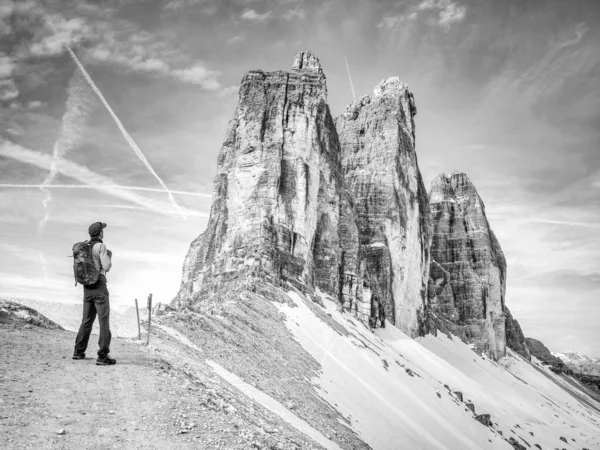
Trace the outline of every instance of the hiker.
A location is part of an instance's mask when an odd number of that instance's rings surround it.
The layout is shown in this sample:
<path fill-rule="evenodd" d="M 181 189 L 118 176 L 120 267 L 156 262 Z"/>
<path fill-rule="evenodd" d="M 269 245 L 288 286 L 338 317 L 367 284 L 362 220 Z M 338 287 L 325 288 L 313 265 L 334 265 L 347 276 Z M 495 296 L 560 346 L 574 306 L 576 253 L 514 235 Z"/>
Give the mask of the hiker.
<path fill-rule="evenodd" d="M 98 279 L 95 283 L 83 286 L 83 316 L 81 325 L 76 338 L 73 359 L 84 359 L 89 339 L 95 319 L 97 314 L 99 322 L 99 333 L 97 365 L 114 365 L 117 361 L 109 357 L 109 350 L 111 339 L 109 324 L 110 306 L 106 275 L 112 265 L 112 253 L 103 242 L 103 230 L 107 225 L 98 221 L 89 226 L 89 232 L 90 240 L 86 242 L 91 248 L 91 255 L 94 266 L 99 273 Z"/>

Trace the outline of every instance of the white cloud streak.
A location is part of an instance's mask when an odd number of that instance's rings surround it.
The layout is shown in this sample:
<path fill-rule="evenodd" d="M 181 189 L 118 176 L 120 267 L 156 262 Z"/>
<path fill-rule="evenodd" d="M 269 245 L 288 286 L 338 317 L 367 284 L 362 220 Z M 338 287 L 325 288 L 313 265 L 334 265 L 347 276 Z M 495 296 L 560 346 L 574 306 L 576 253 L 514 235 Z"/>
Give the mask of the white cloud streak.
<path fill-rule="evenodd" d="M 50 217 L 50 211 L 48 206 L 52 198 L 51 190 L 46 189 L 48 185 L 52 184 L 57 174 L 57 163 L 71 150 L 80 145 L 86 121 L 87 121 L 89 111 L 88 104 L 90 100 L 86 93 L 84 81 L 78 71 L 76 71 L 70 81 L 68 89 L 69 94 L 66 105 L 66 110 L 62 119 L 62 126 L 60 138 L 56 142 L 53 148 L 53 160 L 48 174 L 39 188 L 46 193 L 46 197 L 43 201 L 45 214 L 38 227 L 38 231 L 43 230 Z"/>
<path fill-rule="evenodd" d="M 92 186 L 97 191 L 142 207 L 148 210 L 167 215 L 179 214 L 179 212 L 173 209 L 171 204 L 164 202 L 146 198 L 135 193 L 131 190 L 116 187 L 114 180 L 91 171 L 87 168 L 66 160 L 60 160 L 57 164 L 57 171 L 63 175 L 76 180 L 84 184 Z M 37 167 L 44 169 L 49 170 L 52 164 L 52 156 L 31 150 L 5 140 L 0 140 L 0 156 L 6 157 L 15 160 Z M 204 217 L 206 215 L 196 210 L 180 207 L 182 212 L 188 216 Z"/>
<path fill-rule="evenodd" d="M 428 24 L 449 30 L 451 26 L 464 20 L 467 14 L 467 7 L 457 2 L 449 0 L 423 0 L 415 7 L 409 8 L 408 12 L 404 14 L 383 17 L 378 26 L 390 29 L 396 29 L 406 24 L 416 21 L 418 18 L 423 17 Z"/>
<path fill-rule="evenodd" d="M 0 37 L 6 27 L 6 34 L 16 33 L 11 21 L 12 16 L 22 19 L 20 28 L 29 23 L 32 38 L 25 38 L 13 56 L 4 58 L 0 55 L 0 77 L 32 57 L 39 58 L 56 56 L 65 52 L 66 47 L 75 48 L 85 46 L 86 50 L 85 57 L 87 62 L 98 64 L 108 64 L 128 71 L 157 76 L 170 77 L 184 83 L 197 85 L 208 91 L 216 91 L 227 88 L 217 80 L 221 73 L 207 67 L 205 63 L 196 60 L 190 67 L 188 61 L 193 60 L 191 56 L 170 43 L 168 37 L 163 36 L 143 30 L 137 23 L 114 16 L 116 9 L 87 3 L 76 7 L 77 12 L 83 12 L 82 16 L 67 18 L 54 12 L 57 5 L 44 5 L 23 0 L 7 6 L 0 5 Z M 49 34 L 38 26 L 40 20 L 50 23 L 54 29 L 53 33 Z M 185 2 L 172 2 L 173 4 L 194 3 L 203 3 L 189 0 Z M 0 88 L 0 96 L 7 90 Z"/>
<path fill-rule="evenodd" d="M 156 188 L 120 185 L 115 184 L 113 185 L 105 185 L 101 187 L 123 190 L 127 190 L 147 192 L 164 193 L 164 190 Z M 54 184 L 52 185 L 45 186 L 48 189 L 96 189 L 100 186 L 90 185 L 76 185 Z M 211 198 L 211 194 L 186 191 L 171 190 L 172 194 L 187 196 L 192 196 L 206 198 Z M 45 185 L 38 184 L 0 184 L 0 188 L 23 188 L 36 189 Z"/>
<path fill-rule="evenodd" d="M 70 55 L 81 71 L 85 79 L 101 101 L 110 114 L 121 133 L 131 148 L 151 174 L 154 176 L 167 194 L 170 202 L 175 209 L 180 212 L 183 218 L 185 218 L 185 214 L 184 214 L 166 185 L 150 164 L 146 157 L 133 139 L 129 134 L 118 117 L 114 112 L 93 80 L 70 47 L 65 44 L 67 50 Z M 49 26 L 53 27 L 51 22 Z"/>
<path fill-rule="evenodd" d="M 241 14 L 241 19 L 253 22 L 261 22 L 266 20 L 270 18 L 272 14 L 270 10 L 262 14 L 259 13 L 252 9 L 247 9 Z"/>

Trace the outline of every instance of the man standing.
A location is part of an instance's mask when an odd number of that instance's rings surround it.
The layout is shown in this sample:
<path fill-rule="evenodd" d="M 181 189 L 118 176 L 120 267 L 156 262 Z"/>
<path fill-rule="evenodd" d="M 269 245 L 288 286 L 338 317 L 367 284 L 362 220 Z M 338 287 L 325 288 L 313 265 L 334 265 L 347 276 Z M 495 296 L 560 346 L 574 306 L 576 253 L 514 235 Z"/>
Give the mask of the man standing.
<path fill-rule="evenodd" d="M 87 242 L 92 248 L 92 255 L 93 263 L 100 275 L 97 282 L 91 285 L 84 285 L 83 310 L 83 319 L 76 339 L 73 359 L 84 359 L 89 339 L 96 316 L 98 316 L 100 333 L 99 333 L 97 365 L 114 365 L 117 361 L 109 357 L 109 350 L 111 339 L 111 334 L 109 326 L 109 319 L 110 309 L 106 275 L 112 265 L 112 252 L 108 250 L 103 242 L 103 230 L 107 225 L 99 221 L 89 226 L 89 235 L 91 239 Z"/>

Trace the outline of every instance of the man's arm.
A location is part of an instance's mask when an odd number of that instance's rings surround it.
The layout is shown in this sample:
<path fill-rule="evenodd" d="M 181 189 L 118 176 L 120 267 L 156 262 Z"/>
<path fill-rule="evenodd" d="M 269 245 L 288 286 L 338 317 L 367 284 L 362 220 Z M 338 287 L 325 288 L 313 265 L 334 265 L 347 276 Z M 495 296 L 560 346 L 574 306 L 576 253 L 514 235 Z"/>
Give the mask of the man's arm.
<path fill-rule="evenodd" d="M 104 269 L 106 273 L 108 273 L 112 266 L 112 260 L 111 262 L 112 252 L 106 248 L 105 244 L 101 243 L 99 247 L 99 253 L 102 269 Z"/>

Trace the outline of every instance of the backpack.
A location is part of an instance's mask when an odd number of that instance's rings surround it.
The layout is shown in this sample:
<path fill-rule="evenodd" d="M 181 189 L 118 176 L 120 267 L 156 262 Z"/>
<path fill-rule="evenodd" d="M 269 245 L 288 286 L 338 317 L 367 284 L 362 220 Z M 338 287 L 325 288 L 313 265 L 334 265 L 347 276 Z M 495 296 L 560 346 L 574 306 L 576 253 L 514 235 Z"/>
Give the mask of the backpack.
<path fill-rule="evenodd" d="M 75 282 L 75 286 L 79 283 L 85 286 L 88 286 L 96 283 L 99 277 L 100 273 L 96 268 L 93 262 L 92 255 L 92 248 L 95 243 L 89 244 L 87 241 L 74 244 L 72 249 L 74 261 L 73 266 Z"/>

